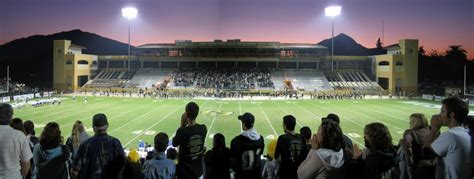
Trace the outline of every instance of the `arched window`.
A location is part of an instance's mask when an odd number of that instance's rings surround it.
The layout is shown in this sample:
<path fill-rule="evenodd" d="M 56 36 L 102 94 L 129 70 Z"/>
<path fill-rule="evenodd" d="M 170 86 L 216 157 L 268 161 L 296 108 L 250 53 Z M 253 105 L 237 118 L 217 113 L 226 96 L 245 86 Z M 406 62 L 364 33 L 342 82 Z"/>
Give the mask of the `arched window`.
<path fill-rule="evenodd" d="M 80 60 L 76 63 L 85 65 L 89 64 L 88 61 L 84 60 Z"/>
<path fill-rule="evenodd" d="M 403 62 L 399 61 L 397 61 L 396 64 L 396 66 L 402 66 L 403 64 Z"/>
<path fill-rule="evenodd" d="M 387 61 L 382 61 L 377 64 L 380 66 L 388 66 L 391 64 Z"/>
<path fill-rule="evenodd" d="M 72 64 L 72 61 L 71 60 L 67 60 L 66 63 L 66 65 L 68 65 Z"/>

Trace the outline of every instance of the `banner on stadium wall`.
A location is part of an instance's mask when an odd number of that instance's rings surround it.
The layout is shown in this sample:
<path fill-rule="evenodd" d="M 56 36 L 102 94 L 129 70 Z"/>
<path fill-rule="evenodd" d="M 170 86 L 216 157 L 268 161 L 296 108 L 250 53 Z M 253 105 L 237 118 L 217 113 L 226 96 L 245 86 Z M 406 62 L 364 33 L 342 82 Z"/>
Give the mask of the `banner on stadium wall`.
<path fill-rule="evenodd" d="M 30 93 L 32 94 L 26 94 L 26 98 L 29 99 L 33 99 L 35 97 L 34 93 Z"/>
<path fill-rule="evenodd" d="M 434 100 L 439 102 L 443 100 L 443 97 L 441 96 L 435 96 Z"/>
<path fill-rule="evenodd" d="M 39 93 L 35 93 L 35 98 L 41 98 L 41 94 Z"/>
<path fill-rule="evenodd" d="M 434 95 L 430 95 L 424 94 L 422 95 L 422 99 L 430 100 L 434 100 L 434 97 L 433 99 Z"/>
<path fill-rule="evenodd" d="M 53 91 L 49 91 L 51 92 L 43 92 L 43 97 L 48 97 L 53 96 Z"/>
<path fill-rule="evenodd" d="M 13 95 L 13 100 L 16 101 L 23 100 L 23 97 L 25 96 L 21 95 L 15 95 L 14 97 Z"/>
<path fill-rule="evenodd" d="M 4 102 L 10 102 L 10 97 L 8 96 L 9 97 L 4 97 L 2 98 L 2 102 L 6 103 Z"/>

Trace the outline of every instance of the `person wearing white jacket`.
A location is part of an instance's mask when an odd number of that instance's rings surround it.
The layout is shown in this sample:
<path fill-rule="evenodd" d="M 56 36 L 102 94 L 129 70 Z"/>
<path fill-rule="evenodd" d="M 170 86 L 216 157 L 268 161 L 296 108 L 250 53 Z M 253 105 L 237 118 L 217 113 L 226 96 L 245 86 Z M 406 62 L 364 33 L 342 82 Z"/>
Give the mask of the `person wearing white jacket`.
<path fill-rule="evenodd" d="M 306 158 L 300 165 L 297 171 L 298 177 L 299 179 L 330 178 L 345 178 L 345 167 L 344 143 L 342 131 L 337 123 L 329 120 L 323 120 L 318 130 L 317 134 L 314 134 L 311 140 L 312 147 L 308 154 Z"/>

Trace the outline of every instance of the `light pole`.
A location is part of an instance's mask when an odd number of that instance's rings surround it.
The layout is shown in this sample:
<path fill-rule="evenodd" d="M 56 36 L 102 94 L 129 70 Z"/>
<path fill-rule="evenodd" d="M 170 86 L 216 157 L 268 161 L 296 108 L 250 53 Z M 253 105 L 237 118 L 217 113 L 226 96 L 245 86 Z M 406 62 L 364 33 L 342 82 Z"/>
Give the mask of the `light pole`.
<path fill-rule="evenodd" d="M 133 18 L 137 17 L 137 9 L 133 7 L 126 7 L 121 9 L 122 13 L 122 16 L 128 19 L 128 71 L 130 71 L 131 63 L 130 46 L 130 22 Z"/>
<path fill-rule="evenodd" d="M 331 59 L 331 73 L 335 72 L 334 71 L 334 65 L 333 61 L 334 51 L 334 17 L 340 14 L 341 12 L 341 6 L 330 6 L 325 8 L 325 14 L 326 16 L 330 16 L 332 19 L 332 38 Z"/>

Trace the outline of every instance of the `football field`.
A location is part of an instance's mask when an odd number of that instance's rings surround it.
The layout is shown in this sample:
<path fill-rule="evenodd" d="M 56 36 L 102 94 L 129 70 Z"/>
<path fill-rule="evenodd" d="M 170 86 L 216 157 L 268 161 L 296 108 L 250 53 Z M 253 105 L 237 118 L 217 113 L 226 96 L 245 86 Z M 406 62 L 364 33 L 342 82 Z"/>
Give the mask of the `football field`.
<path fill-rule="evenodd" d="M 314 134 L 316 133 L 320 123 L 320 119 L 330 113 L 339 115 L 343 132 L 359 145 L 363 145 L 363 129 L 365 125 L 374 122 L 381 122 L 389 128 L 394 144 L 397 144 L 404 130 L 408 128 L 409 115 L 417 112 L 425 114 L 429 121 L 432 114 L 439 114 L 440 104 L 427 101 L 403 100 L 314 100 L 209 100 L 130 98 L 110 97 L 89 97 L 86 105 L 82 97 L 77 97 L 76 103 L 69 97 L 61 97 L 62 105 L 52 105 L 37 107 L 28 107 L 15 110 L 14 116 L 26 120 L 32 120 L 35 124 L 36 135 L 39 136 L 45 124 L 53 121 L 60 124 L 62 135 L 66 138 L 70 135 L 73 123 L 77 120 L 83 121 L 89 134 L 93 134 L 91 127 L 93 115 L 97 113 L 105 113 L 109 121 L 108 134 L 119 139 L 125 148 L 136 148 L 140 139 L 153 145 L 153 137 L 159 132 L 166 132 L 171 138 L 180 124 L 180 117 L 184 110 L 186 104 L 190 101 L 195 101 L 201 108 L 196 122 L 207 125 L 208 131 L 206 143 L 207 148 L 212 148 L 212 138 L 215 133 L 222 133 L 226 138 L 227 147 L 230 143 L 230 140 L 241 132 L 241 123 L 237 120 L 237 116 L 246 112 L 251 112 L 256 117 L 255 128 L 265 139 L 266 145 L 271 139 L 283 134 L 282 120 L 283 116 L 290 114 L 296 117 L 297 123 L 295 129 L 299 134 L 299 129 L 304 126 L 309 126 Z"/>

